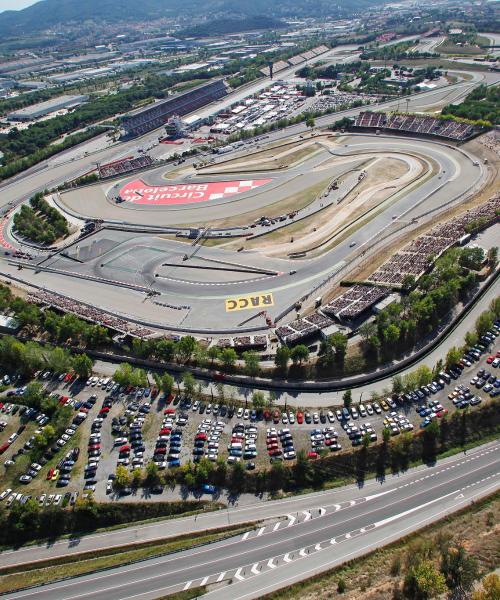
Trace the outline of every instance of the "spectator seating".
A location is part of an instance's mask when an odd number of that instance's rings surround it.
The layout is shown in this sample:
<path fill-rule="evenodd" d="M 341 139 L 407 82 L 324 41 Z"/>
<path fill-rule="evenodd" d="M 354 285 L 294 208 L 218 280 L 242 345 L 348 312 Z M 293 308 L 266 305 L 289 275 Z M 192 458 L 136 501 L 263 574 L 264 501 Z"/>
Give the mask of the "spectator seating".
<path fill-rule="evenodd" d="M 440 119 L 428 116 L 397 114 L 389 115 L 385 113 L 366 111 L 360 113 L 356 118 L 354 127 L 382 129 L 420 134 L 424 135 L 437 136 L 457 141 L 462 141 L 468 138 L 475 132 L 475 128 L 470 124 L 458 122 L 450 119 Z"/>
<path fill-rule="evenodd" d="M 136 158 L 120 160 L 112 163 L 99 166 L 99 174 L 101 178 L 106 178 L 124 174 L 133 171 L 137 169 L 149 167 L 153 164 L 152 158 L 148 155 L 144 155 Z"/>
<path fill-rule="evenodd" d="M 135 136 L 144 134 L 163 125 L 174 115 L 182 116 L 195 111 L 206 105 L 227 95 L 227 91 L 224 80 L 220 79 L 196 87 L 183 93 L 178 94 L 127 114 L 122 119 L 122 125 L 128 135 Z"/>

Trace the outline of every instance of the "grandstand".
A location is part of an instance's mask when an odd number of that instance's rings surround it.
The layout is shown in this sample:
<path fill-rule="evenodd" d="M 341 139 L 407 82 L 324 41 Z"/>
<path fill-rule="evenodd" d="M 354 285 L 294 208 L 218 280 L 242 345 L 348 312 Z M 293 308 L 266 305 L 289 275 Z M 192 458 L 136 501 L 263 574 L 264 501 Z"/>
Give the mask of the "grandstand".
<path fill-rule="evenodd" d="M 194 112 L 202 107 L 227 95 L 227 90 L 223 80 L 219 79 L 206 84 L 201 85 L 182 93 L 129 113 L 122 118 L 122 125 L 127 135 L 134 136 L 141 135 L 162 126 L 175 114 L 181 116 Z"/>
<path fill-rule="evenodd" d="M 99 176 L 102 178 L 106 178 L 124 174 L 133 171 L 137 169 L 149 167 L 153 164 L 152 158 L 148 155 L 144 155 L 136 158 L 119 160 L 109 164 L 99 165 Z"/>
<path fill-rule="evenodd" d="M 467 123 L 458 122 L 451 119 L 439 119 L 434 117 L 406 114 L 391 114 L 367 111 L 359 114 L 355 119 L 354 127 L 405 132 L 428 136 L 435 136 L 456 141 L 464 141 L 476 133 L 477 129 L 473 126 Z"/>

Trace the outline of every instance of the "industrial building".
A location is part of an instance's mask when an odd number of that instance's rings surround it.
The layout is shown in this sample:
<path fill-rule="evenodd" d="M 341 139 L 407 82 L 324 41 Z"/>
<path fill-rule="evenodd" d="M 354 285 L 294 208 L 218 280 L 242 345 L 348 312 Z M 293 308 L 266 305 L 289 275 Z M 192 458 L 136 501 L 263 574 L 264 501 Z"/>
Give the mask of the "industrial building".
<path fill-rule="evenodd" d="M 59 97 L 8 113 L 7 118 L 12 121 L 31 121 L 51 113 L 62 109 L 74 107 L 87 101 L 89 97 L 86 95 L 64 95 Z"/>
<path fill-rule="evenodd" d="M 122 118 L 122 125 L 127 135 L 134 136 L 146 133 L 165 124 L 174 115 L 182 116 L 195 111 L 227 95 L 227 91 L 226 86 L 223 80 L 219 79 L 196 87 L 190 90 L 129 113 Z"/>

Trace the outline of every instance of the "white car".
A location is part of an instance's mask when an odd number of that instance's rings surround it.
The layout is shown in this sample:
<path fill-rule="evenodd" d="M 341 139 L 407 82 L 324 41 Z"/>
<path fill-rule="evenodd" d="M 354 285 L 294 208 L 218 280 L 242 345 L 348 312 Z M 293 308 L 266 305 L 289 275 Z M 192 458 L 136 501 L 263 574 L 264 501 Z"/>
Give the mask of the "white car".
<path fill-rule="evenodd" d="M 296 454 L 294 450 L 283 453 L 283 457 L 287 460 L 291 460 L 296 458 Z"/>
<path fill-rule="evenodd" d="M 9 489 L 11 488 L 4 490 L 0 495 L 0 501 L 3 501 L 10 493 L 11 495 L 12 489 Z"/>
<path fill-rule="evenodd" d="M 60 494 L 56 494 L 53 501 L 53 505 L 59 505 L 62 499 L 62 495 Z"/>
<path fill-rule="evenodd" d="M 45 503 L 47 496 L 46 494 L 42 494 L 38 499 L 38 502 L 40 506 L 43 506 Z"/>

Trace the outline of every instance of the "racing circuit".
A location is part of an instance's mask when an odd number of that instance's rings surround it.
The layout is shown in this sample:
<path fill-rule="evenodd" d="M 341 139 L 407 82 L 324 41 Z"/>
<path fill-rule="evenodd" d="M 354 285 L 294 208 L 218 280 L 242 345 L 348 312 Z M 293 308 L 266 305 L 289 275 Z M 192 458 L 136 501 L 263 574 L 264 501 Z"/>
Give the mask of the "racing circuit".
<path fill-rule="evenodd" d="M 328 293 L 328 286 L 322 284 L 340 274 L 357 258 L 371 252 L 384 235 L 412 225 L 417 217 L 431 211 L 427 219 L 432 220 L 451 201 L 462 202 L 481 187 L 487 178 L 487 167 L 460 147 L 433 140 L 369 134 L 337 134 L 317 132 L 246 150 L 196 164 L 191 160 L 182 164 L 154 167 L 141 173 L 53 195 L 51 201 L 76 225 L 89 218 L 103 221 L 97 231 L 81 240 L 68 242 L 54 254 L 41 253 L 39 259 L 23 265 L 23 280 L 93 306 L 99 297 L 99 308 L 158 330 L 188 331 L 217 336 L 234 332 L 264 332 L 269 329 L 262 311 L 276 324 L 282 325 L 295 316 L 293 306 L 301 299 Z"/>

